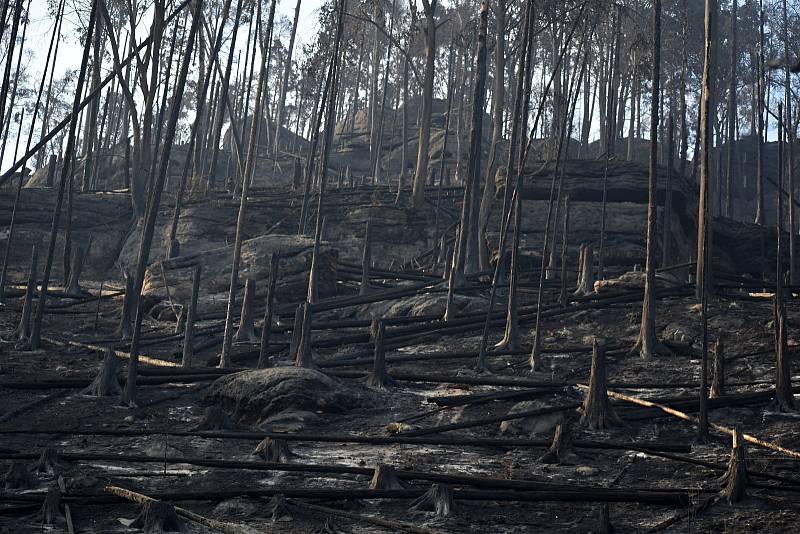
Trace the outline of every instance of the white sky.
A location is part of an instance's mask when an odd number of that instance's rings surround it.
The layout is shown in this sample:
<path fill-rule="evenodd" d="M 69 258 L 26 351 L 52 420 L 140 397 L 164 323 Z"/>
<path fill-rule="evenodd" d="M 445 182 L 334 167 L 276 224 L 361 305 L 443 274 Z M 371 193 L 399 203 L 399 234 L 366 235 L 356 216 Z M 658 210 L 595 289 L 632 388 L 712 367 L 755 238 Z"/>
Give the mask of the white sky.
<path fill-rule="evenodd" d="M 53 19 L 47 12 L 47 0 L 30 0 L 31 19 L 27 29 L 24 48 L 23 69 L 27 63 L 32 79 L 32 85 L 38 90 L 53 29 Z M 74 7 L 76 0 L 66 0 L 65 10 L 67 15 L 62 28 L 62 36 L 55 68 L 55 79 L 59 78 L 67 69 L 77 69 L 80 65 L 82 50 L 76 27 L 77 18 Z M 299 51 L 304 43 L 312 39 L 316 31 L 317 11 L 323 0 L 302 0 L 295 51 Z M 12 123 L 9 130 L 5 153 L 0 164 L 0 170 L 5 170 L 13 164 L 14 146 L 17 137 L 18 123 Z M 293 18 L 296 0 L 279 0 L 276 10 L 276 22 L 282 16 L 288 17 L 290 24 Z M 20 143 L 19 156 L 23 155 L 30 122 L 26 120 L 23 126 L 23 134 Z M 247 26 L 243 25 L 239 30 L 239 45 L 246 39 Z M 140 38 L 147 33 L 149 28 L 147 24 L 140 24 Z M 38 141 L 38 130 L 34 137 L 32 145 Z M 0 68 L 5 68 L 5 58 L 0 63 Z M 19 102 L 16 102 L 14 113 L 19 110 Z M 16 52 L 12 69 L 16 69 Z M 103 66 L 107 69 L 111 66 L 108 62 Z M 232 7 L 232 12 L 236 5 L 234 0 Z M 18 34 L 22 35 L 22 25 Z"/>

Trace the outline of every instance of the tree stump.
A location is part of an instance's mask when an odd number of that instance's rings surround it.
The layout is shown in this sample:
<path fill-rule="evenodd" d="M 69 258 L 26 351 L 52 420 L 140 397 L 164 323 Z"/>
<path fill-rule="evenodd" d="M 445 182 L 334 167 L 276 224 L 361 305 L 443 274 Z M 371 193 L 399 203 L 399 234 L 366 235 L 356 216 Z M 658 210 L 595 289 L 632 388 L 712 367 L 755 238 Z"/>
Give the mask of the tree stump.
<path fill-rule="evenodd" d="M 57 484 L 50 484 L 41 508 L 37 517 L 38 521 L 45 525 L 50 525 L 61 524 L 65 522 L 65 518 L 61 511 L 61 492 Z"/>
<path fill-rule="evenodd" d="M 542 463 L 550 464 L 571 465 L 575 464 L 578 459 L 578 455 L 574 452 L 572 438 L 568 423 L 561 423 L 556 425 L 553 440 L 549 450 L 538 460 Z"/>
<path fill-rule="evenodd" d="M 270 263 L 269 280 L 266 298 L 266 304 L 264 318 L 262 326 L 258 364 L 257 368 L 266 368 L 272 366 L 269 356 L 269 344 L 271 328 L 273 321 L 276 285 L 277 281 L 279 260 L 279 256 L 273 253 L 270 258 Z"/>
<path fill-rule="evenodd" d="M 257 338 L 255 331 L 253 312 L 256 286 L 254 279 L 248 278 L 245 282 L 244 296 L 241 310 L 239 327 L 234 337 L 235 342 L 254 342 Z"/>
<path fill-rule="evenodd" d="M 366 295 L 369 290 L 370 271 L 371 263 L 372 239 L 372 234 L 371 221 L 369 218 L 366 223 L 365 235 L 364 239 L 362 259 L 362 268 L 361 281 L 359 291 L 359 295 Z"/>
<path fill-rule="evenodd" d="M 80 244 L 75 247 L 71 256 L 69 277 L 65 293 L 69 296 L 76 297 L 80 297 L 82 293 L 80 286 L 80 277 L 86 252 L 86 247 Z"/>
<path fill-rule="evenodd" d="M 125 281 L 125 290 L 120 317 L 120 321 L 117 332 L 121 339 L 125 340 L 130 339 L 132 332 L 131 328 L 133 307 L 137 297 L 134 293 L 134 280 L 130 273 L 126 270 L 123 274 Z"/>
<path fill-rule="evenodd" d="M 404 489 L 405 486 L 397 475 L 395 470 L 392 466 L 385 464 L 377 464 L 374 469 L 373 475 L 369 487 L 374 490 L 381 490 Z"/>
<path fill-rule="evenodd" d="M 592 343 L 592 359 L 589 386 L 582 408 L 581 424 L 587 426 L 593 430 L 602 430 L 620 424 L 621 422 L 610 403 L 607 392 L 607 381 L 605 361 L 605 350 L 604 343 L 599 342 L 595 337 Z"/>
<path fill-rule="evenodd" d="M 384 341 L 385 335 L 385 322 L 380 319 L 373 319 L 371 326 L 371 336 L 373 340 L 374 348 L 374 360 L 373 369 L 366 379 L 366 384 L 371 387 L 379 389 L 386 389 L 397 384 L 389 375 L 386 368 L 385 355 L 385 345 Z"/>
<path fill-rule="evenodd" d="M 292 459 L 298 457 L 290 449 L 286 440 L 267 437 L 259 443 L 252 453 L 252 455 L 261 457 L 265 462 L 290 463 Z"/>
<path fill-rule="evenodd" d="M 111 348 L 106 348 L 102 365 L 100 371 L 89 386 L 82 391 L 83 394 L 97 397 L 114 396 L 122 393 L 122 389 L 118 380 L 117 373 L 121 364 Z"/>
<path fill-rule="evenodd" d="M 433 511 L 439 517 L 447 517 L 452 515 L 455 510 L 455 503 L 452 490 L 450 487 L 443 484 L 433 484 L 427 492 L 412 503 L 411 509 L 417 511 Z"/>
<path fill-rule="evenodd" d="M 65 466 L 65 462 L 60 456 L 56 449 L 48 447 L 43 449 L 38 460 L 33 467 L 33 471 L 36 473 L 41 473 L 53 475 L 57 475 L 62 471 Z"/>
<path fill-rule="evenodd" d="M 740 428 L 736 425 L 732 438 L 732 447 L 727 470 L 722 479 L 724 484 L 721 495 L 727 499 L 731 504 L 739 502 L 746 496 L 746 487 L 748 482 L 746 449 Z"/>
<path fill-rule="evenodd" d="M 196 431 L 215 430 L 232 430 L 236 429 L 236 425 L 227 414 L 219 406 L 211 406 L 205 409 L 204 415 L 201 421 L 195 429 Z"/>
<path fill-rule="evenodd" d="M 579 296 L 589 295 L 594 293 L 594 273 L 593 269 L 594 257 L 593 245 L 589 242 L 581 244 L 579 274 L 578 285 L 574 295 Z"/>
<path fill-rule="evenodd" d="M 194 353 L 193 341 L 194 335 L 194 325 L 195 321 L 201 273 L 201 265 L 197 264 L 194 268 L 193 274 L 192 289 L 186 315 L 186 323 L 184 331 L 184 338 L 182 360 L 182 367 L 191 367 Z"/>
<path fill-rule="evenodd" d="M 609 503 L 602 503 L 599 508 L 598 519 L 596 534 L 611 534 L 616 530 L 610 522 Z"/>
<path fill-rule="evenodd" d="M 182 532 L 186 529 L 183 521 L 177 514 L 173 505 L 167 502 L 154 500 L 154 501 L 145 501 L 139 514 L 129 526 L 135 528 L 142 529 L 145 534 L 161 534 L 167 532 Z"/>
<path fill-rule="evenodd" d="M 776 375 L 775 396 L 773 400 L 773 406 L 776 411 L 783 412 L 793 412 L 795 408 L 792 388 L 791 383 L 791 368 L 789 358 L 787 340 L 787 333 L 785 319 L 785 313 L 782 309 L 781 303 L 775 305 L 778 308 L 776 326 L 777 330 L 776 341 Z"/>
<path fill-rule="evenodd" d="M 297 335 L 295 363 L 296 367 L 311 368 L 315 368 L 311 347 L 311 306 L 308 302 L 304 302 L 301 306 L 300 313 L 300 323 L 299 332 Z M 297 319 L 295 324 L 297 327 Z"/>
<path fill-rule="evenodd" d="M 725 362 L 724 349 L 722 337 L 718 335 L 715 345 L 714 352 L 714 357 L 712 370 L 713 372 L 709 398 L 716 398 L 725 394 Z"/>
<path fill-rule="evenodd" d="M 271 520 L 273 523 L 280 522 L 289 522 L 293 520 L 287 508 L 284 495 L 279 493 L 279 494 L 274 495 L 267 505 L 271 513 Z"/>
<path fill-rule="evenodd" d="M 28 279 L 25 292 L 22 312 L 19 324 L 16 331 L 18 340 L 22 341 L 26 341 L 30 338 L 31 332 L 30 320 L 33 306 L 33 297 L 36 291 L 36 274 L 38 262 L 38 250 L 35 243 L 32 248 Z"/>
<path fill-rule="evenodd" d="M 33 483 L 30 474 L 26 465 L 21 462 L 13 461 L 3 476 L 3 484 L 5 489 L 28 489 L 32 487 Z"/>

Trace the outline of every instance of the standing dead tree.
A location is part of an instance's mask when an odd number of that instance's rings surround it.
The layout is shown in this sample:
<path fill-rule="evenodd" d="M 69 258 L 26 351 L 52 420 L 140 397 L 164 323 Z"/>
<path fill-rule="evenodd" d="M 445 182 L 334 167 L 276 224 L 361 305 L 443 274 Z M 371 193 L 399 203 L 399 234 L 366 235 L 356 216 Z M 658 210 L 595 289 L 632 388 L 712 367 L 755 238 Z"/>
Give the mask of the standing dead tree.
<path fill-rule="evenodd" d="M 141 340 L 141 327 L 144 314 L 141 291 L 150 253 L 161 198 L 178 120 L 189 68 L 192 61 L 192 53 L 201 18 L 202 0 L 197 0 L 193 5 L 192 22 L 176 86 L 173 92 L 167 124 L 165 128 L 166 136 L 163 142 L 159 159 L 158 173 L 151 182 L 151 192 L 147 210 L 143 224 L 134 283 L 134 298 L 133 309 L 135 316 L 133 333 L 130 350 L 130 360 L 128 364 L 127 379 L 122 398 L 123 402 L 129 405 L 135 405 L 137 396 L 136 381 L 139 355 L 138 353 Z"/>
<path fill-rule="evenodd" d="M 711 221 L 709 206 L 710 198 L 710 160 L 712 145 L 712 131 L 710 114 L 712 113 L 712 75 L 716 29 L 716 0 L 705 0 L 704 31 L 704 61 L 700 110 L 700 189 L 697 244 L 696 295 L 701 301 L 701 318 L 703 333 L 703 342 L 701 364 L 700 410 L 698 430 L 698 439 L 703 442 L 708 438 L 707 338 L 707 307 L 709 276 Z"/>
<path fill-rule="evenodd" d="M 473 85 L 473 98 L 469 153 L 458 237 L 455 247 L 453 262 L 448 281 L 448 289 L 447 304 L 444 319 L 449 320 L 454 317 L 454 297 L 456 288 L 461 285 L 465 274 L 477 271 L 477 195 L 481 169 L 482 120 L 485 96 L 486 68 L 486 42 L 488 22 L 488 3 L 482 2 L 480 8 L 480 20 L 475 69 L 475 79 Z M 467 266 L 471 260 L 471 267 Z"/>
<path fill-rule="evenodd" d="M 268 59 L 269 55 L 266 51 L 262 51 L 258 85 L 255 97 L 255 107 L 251 123 L 245 168 L 242 178 L 242 185 L 233 252 L 223 343 L 219 366 L 224 369 L 231 366 L 231 352 L 233 336 L 233 320 L 241 258 L 241 251 L 246 213 L 249 190 L 254 170 L 257 150 L 258 122 L 257 118 L 261 116 L 261 108 L 268 76 Z M 267 35 L 265 42 L 269 46 L 271 40 L 276 0 L 272 0 L 267 25 Z"/>
<path fill-rule="evenodd" d="M 41 287 L 31 334 L 30 343 L 32 349 L 36 350 L 40 347 L 41 339 L 41 334 L 48 290 L 54 257 L 63 200 L 66 186 L 69 181 L 70 166 L 65 162 L 71 159 L 75 150 L 76 134 L 78 119 L 78 115 L 91 45 L 90 37 L 94 31 L 96 16 L 95 4 L 101 0 L 94 0 L 88 24 L 87 37 L 84 47 L 80 70 L 78 76 L 66 144 L 64 151 L 65 164 L 62 166 L 59 187 L 55 204 L 45 265 L 41 283 Z"/>
<path fill-rule="evenodd" d="M 656 227 L 656 202 L 658 150 L 658 133 L 659 117 L 658 113 L 661 57 L 661 0 L 652 0 L 652 37 L 653 41 L 651 114 L 648 177 L 648 200 L 646 242 L 646 261 L 643 304 L 639 336 L 635 347 L 639 352 L 641 358 L 650 359 L 657 353 L 665 352 L 663 347 L 659 347 L 655 332 L 655 274 L 656 264 L 655 257 L 656 239 L 655 235 Z"/>
<path fill-rule="evenodd" d="M 534 12 L 532 1 L 527 1 L 525 7 L 524 24 L 520 40 L 520 53 L 514 97 L 514 112 L 507 160 L 505 192 L 502 211 L 504 224 L 501 232 L 489 303 L 476 368 L 481 369 L 486 368 L 486 347 L 496 291 L 504 265 L 505 248 L 512 214 L 514 218 L 514 231 L 509 269 L 509 288 L 507 296 L 507 309 L 505 330 L 503 338 L 495 348 L 514 350 L 519 347 L 517 288 L 517 280 L 519 276 L 519 260 L 522 212 L 521 188 L 523 184 L 523 168 L 525 151 L 519 138 L 525 130 L 524 118 L 528 115 L 531 94 L 525 90 L 525 83 L 530 74 L 530 65 L 532 54 L 531 29 Z M 511 192 L 511 182 L 514 178 L 514 193 Z"/>
<path fill-rule="evenodd" d="M 435 19 L 435 12 L 438 5 L 438 0 L 422 0 L 425 22 L 423 28 L 424 40 L 424 78 L 422 90 L 421 109 L 419 123 L 418 150 L 414 177 L 412 183 L 412 204 L 415 209 L 420 209 L 424 203 L 424 196 L 428 175 L 429 157 L 435 69 L 436 41 L 436 33 L 437 27 Z"/>
<path fill-rule="evenodd" d="M 316 290 L 320 243 L 323 229 L 323 202 L 328 175 L 328 167 L 333 141 L 340 58 L 340 46 L 342 38 L 344 23 L 344 13 L 346 9 L 346 0 L 341 0 L 338 9 L 334 45 L 326 78 L 325 94 L 328 96 L 326 106 L 320 106 L 320 111 L 325 107 L 324 139 L 321 151 L 319 170 L 319 189 L 314 241 L 311 264 L 309 272 L 307 295 L 302 308 L 302 331 L 297 336 L 295 360 L 298 367 L 313 367 L 310 338 L 312 305 L 316 302 Z"/>

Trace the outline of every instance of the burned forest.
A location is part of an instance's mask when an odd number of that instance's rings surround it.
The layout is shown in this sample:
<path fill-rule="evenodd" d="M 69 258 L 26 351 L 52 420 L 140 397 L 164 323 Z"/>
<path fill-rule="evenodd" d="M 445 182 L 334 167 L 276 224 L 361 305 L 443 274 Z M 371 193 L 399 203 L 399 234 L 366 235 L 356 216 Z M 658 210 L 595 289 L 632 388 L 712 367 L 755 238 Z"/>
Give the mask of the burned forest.
<path fill-rule="evenodd" d="M 800 305 L 798 130 L 800 122 L 800 0 L 1 0 L 0 19 L 0 533 L 275 533 L 796 532 L 800 518 Z"/>

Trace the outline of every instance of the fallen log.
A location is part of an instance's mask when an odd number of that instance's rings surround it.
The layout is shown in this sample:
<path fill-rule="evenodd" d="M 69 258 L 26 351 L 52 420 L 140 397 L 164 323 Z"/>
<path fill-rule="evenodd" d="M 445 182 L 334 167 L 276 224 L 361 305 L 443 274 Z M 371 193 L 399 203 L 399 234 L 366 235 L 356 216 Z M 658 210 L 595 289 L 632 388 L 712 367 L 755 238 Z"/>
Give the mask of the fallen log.
<path fill-rule="evenodd" d="M 231 523 L 222 522 L 205 517 L 180 507 L 174 507 L 176 513 L 181 516 L 201 525 L 224 532 L 233 533 L 241 531 L 239 526 Z M 155 499 L 146 495 L 116 486 L 109 485 L 104 488 L 105 491 L 122 498 L 143 505 L 147 503 L 159 501 L 164 499 Z"/>
<path fill-rule="evenodd" d="M 524 411 L 488 417 L 472 420 L 409 431 L 400 433 L 401 436 L 412 437 L 444 432 L 459 429 L 470 428 L 498 423 L 505 421 L 543 415 L 576 409 L 581 406 L 581 403 L 570 403 L 564 405 Z"/>
<path fill-rule="evenodd" d="M 665 413 L 695 424 L 699 423 L 698 418 L 676 409 L 664 405 L 608 390 L 608 395 L 613 398 L 649 408 L 655 408 Z M 742 436 L 745 441 L 766 449 L 800 460 L 800 452 L 790 449 L 781 446 L 749 434 L 743 434 Z M 731 436 L 735 435 L 735 429 L 709 422 L 709 428 L 721 433 Z M 584 388 L 587 386 L 579 386 Z"/>
<path fill-rule="evenodd" d="M 418 526 L 403 522 L 388 520 L 347 511 L 294 500 L 289 500 L 286 504 L 305 510 L 309 510 L 331 515 L 335 515 L 354 520 L 384 527 L 393 532 L 399 530 L 421 534 L 436 534 L 438 531 Z"/>
<path fill-rule="evenodd" d="M 204 467 L 261 471 L 304 472 L 331 474 L 347 474 L 372 476 L 374 468 L 348 466 L 333 464 L 307 464 L 228 460 L 168 456 L 122 455 L 95 453 L 60 453 L 59 458 L 69 461 L 90 461 L 134 463 L 185 464 Z M 397 470 L 395 475 L 404 480 L 423 480 L 431 482 L 459 485 L 465 485 L 506 491 L 537 492 L 590 493 L 590 494 L 606 492 L 609 498 L 626 498 L 627 491 L 596 487 L 578 487 L 567 484 L 560 484 L 530 480 L 504 479 L 452 474 Z M 650 495 L 674 494 L 674 490 L 638 488 L 632 491 L 637 494 Z M 38 458 L 38 454 L 22 453 L 20 454 L 1 454 L 0 458 L 16 460 L 32 460 Z M 697 488 L 687 489 L 677 490 L 679 494 L 687 494 L 691 491 L 697 492 Z M 608 501 L 611 502 L 652 502 L 636 500 Z M 0 494 L 0 500 L 5 500 L 4 496 Z"/>
<path fill-rule="evenodd" d="M 454 490 L 453 495 L 456 500 L 514 502 L 623 502 L 678 507 L 689 506 L 692 501 L 691 494 L 687 491 L 611 490 L 604 488 L 585 488 L 577 486 L 570 490 L 517 491 Z M 180 491 L 151 493 L 149 498 L 166 501 L 220 501 L 242 496 L 257 497 L 269 497 L 280 494 L 288 498 L 339 500 L 361 499 L 370 500 L 412 500 L 424 495 L 427 489 L 386 490 L 326 488 L 273 487 L 256 489 L 248 488 L 207 491 Z M 63 496 L 62 502 L 89 505 L 114 504 L 129 500 L 113 495 L 72 493 Z M 0 500 L 11 502 L 42 502 L 45 497 L 43 493 L 0 493 Z"/>
<path fill-rule="evenodd" d="M 411 445 L 462 446 L 510 448 L 547 447 L 551 444 L 550 440 L 543 440 L 508 438 L 441 437 L 408 437 L 400 435 L 390 436 L 364 436 L 340 434 L 309 434 L 220 431 L 192 431 L 129 429 L 14 429 L 0 429 L 0 435 L 23 434 L 33 434 L 79 436 L 101 436 L 138 437 L 150 435 L 163 435 L 173 437 L 195 437 L 213 439 L 229 439 L 259 441 L 268 438 L 299 442 L 336 443 L 350 443 L 380 445 L 406 444 Z M 611 442 L 587 440 L 578 440 L 572 442 L 576 448 L 632 450 L 644 452 L 677 453 L 691 453 L 691 446 L 675 443 L 643 442 Z M 17 452 L 0 450 L 0 452 Z"/>

